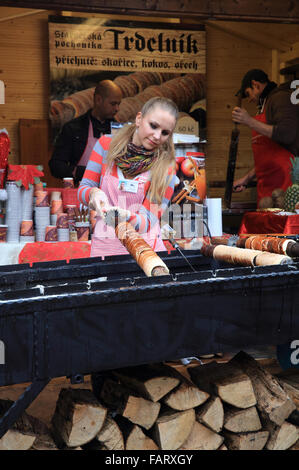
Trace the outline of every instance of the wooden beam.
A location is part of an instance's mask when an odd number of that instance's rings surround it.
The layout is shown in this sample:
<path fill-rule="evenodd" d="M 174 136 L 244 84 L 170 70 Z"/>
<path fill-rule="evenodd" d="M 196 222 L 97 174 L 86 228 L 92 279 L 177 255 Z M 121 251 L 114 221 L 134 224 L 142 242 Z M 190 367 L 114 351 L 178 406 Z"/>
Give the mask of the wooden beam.
<path fill-rule="evenodd" d="M 191 17 L 199 19 L 218 20 L 258 21 L 263 22 L 290 23 L 299 23 L 299 2 L 288 2 L 288 5 L 280 0 L 244 0 L 240 1 L 232 0 L 190 0 L 186 1 L 176 0 L 145 0 L 131 0 L 128 6 L 124 6 L 123 0 L 112 0 L 110 3 L 105 0 L 67 0 L 2 0 L 1 5 L 5 6 L 57 10 L 82 11 L 93 13 L 120 14 L 143 16 L 147 15 L 165 17 L 173 16 L 182 18 L 187 17 Z"/>
<path fill-rule="evenodd" d="M 0 18 L 0 22 L 4 22 L 6 21 L 13 20 L 21 18 L 28 16 L 30 16 L 45 12 L 44 8 L 43 10 L 32 9 L 34 10 L 32 10 L 27 12 L 23 12 L 12 15 L 6 16 L 4 16 Z"/>

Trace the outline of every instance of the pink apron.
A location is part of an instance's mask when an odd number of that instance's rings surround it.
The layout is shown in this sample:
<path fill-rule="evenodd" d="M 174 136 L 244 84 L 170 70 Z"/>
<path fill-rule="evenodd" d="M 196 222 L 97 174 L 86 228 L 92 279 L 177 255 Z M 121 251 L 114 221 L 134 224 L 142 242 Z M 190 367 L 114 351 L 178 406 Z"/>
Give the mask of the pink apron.
<path fill-rule="evenodd" d="M 73 171 L 73 176 L 75 176 L 77 168 L 77 166 L 82 166 L 86 167 L 87 164 L 91 153 L 98 139 L 99 138 L 95 138 L 93 132 L 93 128 L 91 118 L 89 122 L 88 139 L 84 151 L 80 159 L 76 165 Z"/>
<path fill-rule="evenodd" d="M 102 181 L 101 189 L 106 193 L 109 202 L 112 206 L 116 206 L 130 210 L 134 213 L 138 212 L 144 200 L 144 186 L 149 178 L 149 172 L 146 172 L 133 179 L 138 180 L 138 189 L 136 193 L 127 192 L 119 189 L 119 178 L 114 176 L 107 170 Z M 99 216 L 97 219 L 91 244 L 91 256 L 93 257 L 128 254 L 128 252 L 116 236 L 114 228 L 106 225 L 104 221 Z M 141 234 L 147 243 L 156 251 L 165 251 L 166 249 L 161 236 L 160 225 L 159 220 L 147 234 Z"/>

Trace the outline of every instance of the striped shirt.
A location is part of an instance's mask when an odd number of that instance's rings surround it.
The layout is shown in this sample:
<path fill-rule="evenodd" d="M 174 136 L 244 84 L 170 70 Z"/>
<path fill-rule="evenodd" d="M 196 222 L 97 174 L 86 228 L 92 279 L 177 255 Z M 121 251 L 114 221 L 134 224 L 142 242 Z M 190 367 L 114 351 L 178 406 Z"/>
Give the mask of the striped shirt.
<path fill-rule="evenodd" d="M 174 168 L 169 167 L 168 172 L 170 181 L 163 196 L 161 204 L 156 203 L 148 199 L 148 193 L 150 186 L 150 179 L 144 186 L 144 199 L 142 204 L 137 212 L 132 212 L 128 220 L 137 232 L 146 233 L 160 220 L 163 213 L 169 204 L 173 194 L 176 177 Z M 109 147 L 112 137 L 109 135 L 105 135 L 99 138 L 91 154 L 82 180 L 78 189 L 78 198 L 81 203 L 88 206 L 90 193 L 92 188 L 97 187 L 101 188 L 104 176 L 107 169 L 107 156 Z M 118 177 L 117 166 L 114 164 L 111 170 L 111 176 Z"/>

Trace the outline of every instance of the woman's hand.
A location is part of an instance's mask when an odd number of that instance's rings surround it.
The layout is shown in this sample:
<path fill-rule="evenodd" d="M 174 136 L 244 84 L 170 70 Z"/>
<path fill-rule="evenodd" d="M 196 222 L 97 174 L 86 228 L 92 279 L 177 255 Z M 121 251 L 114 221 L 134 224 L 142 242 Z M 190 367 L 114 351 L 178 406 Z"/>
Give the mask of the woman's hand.
<path fill-rule="evenodd" d="M 116 221 L 121 222 L 129 220 L 131 216 L 131 212 L 128 210 L 115 206 L 111 206 L 106 213 L 105 218 L 105 220 L 106 224 L 115 227 L 116 225 Z"/>
<path fill-rule="evenodd" d="M 105 193 L 105 192 L 98 188 L 92 188 L 90 192 L 89 201 L 89 208 L 96 211 L 97 215 L 99 215 L 102 219 L 105 215 L 111 206 L 110 205 L 107 197 Z"/>

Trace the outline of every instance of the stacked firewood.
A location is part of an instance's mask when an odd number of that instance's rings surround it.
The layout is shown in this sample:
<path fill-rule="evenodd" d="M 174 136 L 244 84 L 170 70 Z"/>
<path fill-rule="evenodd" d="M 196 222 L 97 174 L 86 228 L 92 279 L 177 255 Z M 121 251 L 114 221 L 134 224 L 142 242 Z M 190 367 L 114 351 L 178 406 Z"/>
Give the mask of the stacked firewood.
<path fill-rule="evenodd" d="M 27 423 L 27 431 L 21 430 L 20 423 L 7 433 L 0 441 L 0 449 L 4 446 L 3 441 L 9 433 L 20 433 L 26 436 L 28 448 L 35 449 L 47 448 L 89 450 L 166 450 L 276 450 L 297 449 L 299 442 L 299 373 L 295 378 L 289 374 L 272 375 L 254 359 L 244 352 L 240 352 L 227 363 L 212 362 L 182 369 L 182 373 L 173 367 L 163 364 L 155 364 L 119 369 L 99 374 L 94 381 L 94 393 L 88 389 L 65 388 L 60 391 L 52 421 L 51 436 L 44 433 L 42 438 L 37 439 Z M 14 436 L 10 435 L 5 448 L 9 447 Z"/>

